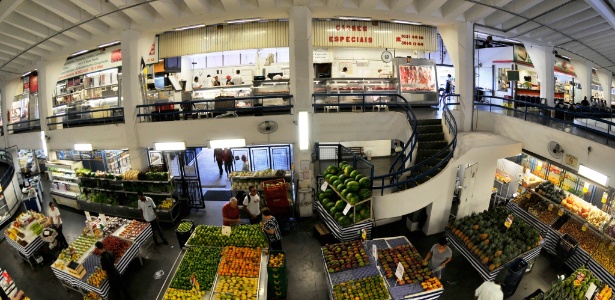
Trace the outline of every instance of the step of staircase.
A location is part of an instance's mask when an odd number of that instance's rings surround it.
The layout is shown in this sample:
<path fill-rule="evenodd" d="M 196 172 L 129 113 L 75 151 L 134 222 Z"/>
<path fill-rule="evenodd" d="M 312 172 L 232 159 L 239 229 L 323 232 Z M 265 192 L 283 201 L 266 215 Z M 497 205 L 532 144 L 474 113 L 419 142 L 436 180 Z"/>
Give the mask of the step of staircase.
<path fill-rule="evenodd" d="M 438 124 L 439 125 L 421 125 L 416 128 L 418 134 L 429 133 L 442 133 L 442 125 Z"/>
<path fill-rule="evenodd" d="M 425 133 L 419 134 L 418 133 L 417 138 L 419 142 L 430 141 L 437 141 L 444 140 L 444 134 L 441 132 L 437 133 Z"/>
<path fill-rule="evenodd" d="M 418 149 L 441 149 L 445 148 L 448 144 L 449 143 L 444 140 L 432 141 L 423 141 L 419 139 L 418 145 Z"/>
<path fill-rule="evenodd" d="M 417 125 L 441 125 L 442 120 L 440 119 L 421 119 L 417 120 Z"/>

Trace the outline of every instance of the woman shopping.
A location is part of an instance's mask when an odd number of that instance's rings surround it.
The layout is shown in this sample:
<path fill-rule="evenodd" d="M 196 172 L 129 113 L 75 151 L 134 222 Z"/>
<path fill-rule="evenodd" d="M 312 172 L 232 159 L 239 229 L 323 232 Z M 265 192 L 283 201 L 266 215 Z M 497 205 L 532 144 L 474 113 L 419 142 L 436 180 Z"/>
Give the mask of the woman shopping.
<path fill-rule="evenodd" d="M 441 280 L 442 271 L 451 260 L 452 256 L 452 251 L 447 245 L 447 240 L 445 236 L 439 237 L 438 243 L 433 245 L 430 251 L 425 258 L 424 265 L 427 264 L 437 278 Z"/>

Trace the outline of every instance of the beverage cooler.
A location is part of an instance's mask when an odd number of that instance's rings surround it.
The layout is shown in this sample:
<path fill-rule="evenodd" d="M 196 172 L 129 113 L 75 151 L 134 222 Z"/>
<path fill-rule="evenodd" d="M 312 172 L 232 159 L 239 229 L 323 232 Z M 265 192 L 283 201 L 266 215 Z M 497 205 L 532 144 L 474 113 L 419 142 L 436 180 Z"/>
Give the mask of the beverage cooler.
<path fill-rule="evenodd" d="M 438 86 L 437 80 L 436 65 L 434 60 L 418 58 L 398 58 L 394 59 L 396 75 L 399 83 L 398 87 L 399 93 L 407 100 L 410 105 L 438 105 L 439 101 Z"/>

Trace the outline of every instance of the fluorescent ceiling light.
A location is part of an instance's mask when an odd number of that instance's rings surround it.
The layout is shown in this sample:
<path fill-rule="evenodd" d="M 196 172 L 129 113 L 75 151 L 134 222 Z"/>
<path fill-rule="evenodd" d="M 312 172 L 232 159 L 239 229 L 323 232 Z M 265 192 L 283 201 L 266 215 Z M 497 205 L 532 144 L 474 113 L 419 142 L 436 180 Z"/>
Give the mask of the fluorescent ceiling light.
<path fill-rule="evenodd" d="M 570 57 L 563 55 L 560 56 L 566 59 L 570 60 Z"/>
<path fill-rule="evenodd" d="M 607 176 L 587 167 L 580 165 L 579 168 L 579 175 L 580 175 L 603 186 L 607 186 L 608 178 Z"/>
<path fill-rule="evenodd" d="M 77 151 L 92 151 L 93 149 L 92 144 L 74 144 L 74 150 Z"/>
<path fill-rule="evenodd" d="M 516 43 L 521 43 L 520 41 L 516 40 L 503 38 L 502 41 L 506 41 Z"/>
<path fill-rule="evenodd" d="M 198 24 L 196 25 L 191 25 L 183 27 L 179 27 L 174 29 L 176 31 L 180 31 L 184 30 L 198 28 L 207 26 L 203 24 Z"/>
<path fill-rule="evenodd" d="M 306 111 L 300 111 L 298 115 L 299 139 L 299 146 L 300 150 L 308 150 L 309 148 L 309 133 L 308 112 Z"/>
<path fill-rule="evenodd" d="M 118 44 L 121 42 L 118 40 L 104 44 L 99 45 L 97 48 L 102 48 Z"/>
<path fill-rule="evenodd" d="M 185 142 L 167 142 L 165 143 L 154 143 L 154 149 L 157 151 L 182 151 L 186 149 Z"/>
<path fill-rule="evenodd" d="M 25 73 L 21 76 L 24 77 L 32 73 L 32 71 L 30 71 Z"/>
<path fill-rule="evenodd" d="M 397 20 L 393 19 L 395 20 L 391 20 L 391 22 L 401 24 L 418 25 L 422 25 L 422 23 L 418 22 L 414 22 L 402 20 Z"/>
<path fill-rule="evenodd" d="M 245 19 L 229 20 L 225 21 L 229 24 L 243 23 L 252 22 L 260 21 L 262 19 L 258 18 L 248 18 L 250 19 Z"/>
<path fill-rule="evenodd" d="M 372 19 L 368 17 L 353 17 L 343 16 L 339 16 L 338 19 L 343 20 L 350 20 L 367 21 L 371 21 Z"/>
<path fill-rule="evenodd" d="M 90 50 L 81 50 L 76 52 L 75 52 L 69 55 L 69 57 L 72 56 L 74 56 L 82 54 L 87 52 Z"/>
<path fill-rule="evenodd" d="M 227 139 L 223 140 L 211 140 L 210 143 L 210 148 L 214 149 L 219 148 L 230 148 L 245 147 L 246 144 L 245 139 Z"/>

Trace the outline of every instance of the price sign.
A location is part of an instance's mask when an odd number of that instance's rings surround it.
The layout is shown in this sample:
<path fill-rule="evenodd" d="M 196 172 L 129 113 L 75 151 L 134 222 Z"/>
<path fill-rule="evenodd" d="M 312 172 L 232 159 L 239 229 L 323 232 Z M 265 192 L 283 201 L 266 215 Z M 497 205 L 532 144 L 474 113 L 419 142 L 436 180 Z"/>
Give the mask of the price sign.
<path fill-rule="evenodd" d="M 231 235 L 231 226 L 222 226 L 222 235 L 227 236 L 227 237 Z"/>
<path fill-rule="evenodd" d="M 375 260 L 377 260 L 377 249 L 376 245 L 372 245 L 372 253 Z"/>
<path fill-rule="evenodd" d="M 399 262 L 396 269 L 395 274 L 395 275 L 399 281 L 403 279 L 404 269 L 403 265 Z"/>
<path fill-rule="evenodd" d="M 510 228 L 513 222 L 514 218 L 515 217 L 511 214 L 509 214 L 504 224 L 506 228 Z"/>
<path fill-rule="evenodd" d="M 607 198 L 603 197 L 602 199 L 601 197 L 601 201 L 603 204 L 607 203 Z"/>
<path fill-rule="evenodd" d="M 588 227 L 588 226 L 586 223 L 582 225 L 581 228 L 582 231 L 587 231 Z"/>
<path fill-rule="evenodd" d="M 351 204 L 347 204 L 343 211 L 343 215 L 347 215 L 347 214 L 352 207 L 352 205 Z"/>
<path fill-rule="evenodd" d="M 199 285 L 197 278 L 196 280 L 195 274 L 191 274 L 191 278 L 190 276 L 192 286 L 198 291 L 200 290 L 200 283 Z"/>
<path fill-rule="evenodd" d="M 597 287 L 593 282 L 589 285 L 589 287 L 585 295 L 585 299 L 593 299 L 592 297 L 596 291 Z"/>
<path fill-rule="evenodd" d="M 99 214 L 99 218 L 101 219 L 103 225 L 106 226 L 107 224 L 107 222 L 105 214 Z"/>
<path fill-rule="evenodd" d="M 548 209 L 548 211 L 552 211 L 553 209 L 553 204 L 549 204 Z"/>
<path fill-rule="evenodd" d="M 85 211 L 86 220 L 89 221 L 91 220 L 91 216 L 89 211 Z"/>
<path fill-rule="evenodd" d="M 560 216 L 560 217 L 564 215 L 564 209 L 563 208 L 558 211 L 558 216 Z"/>
<path fill-rule="evenodd" d="M 321 189 L 323 192 L 326 191 L 327 187 L 328 187 L 328 183 L 325 181 L 324 181 L 320 188 L 321 188 Z"/>

